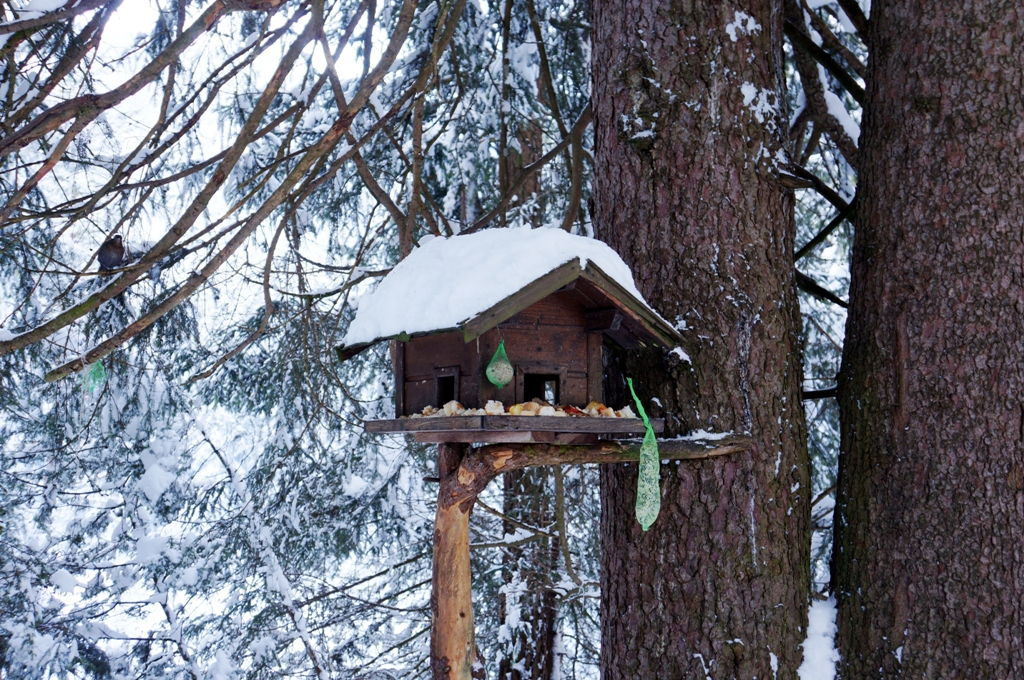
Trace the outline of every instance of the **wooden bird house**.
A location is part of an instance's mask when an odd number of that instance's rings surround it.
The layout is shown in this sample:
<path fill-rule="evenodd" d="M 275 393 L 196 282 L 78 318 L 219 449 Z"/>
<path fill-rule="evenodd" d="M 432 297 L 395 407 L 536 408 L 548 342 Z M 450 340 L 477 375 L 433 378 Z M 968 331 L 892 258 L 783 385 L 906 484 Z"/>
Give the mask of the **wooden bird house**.
<path fill-rule="evenodd" d="M 494 229 L 425 243 L 397 265 L 373 291 L 359 300 L 357 312 L 337 355 L 343 361 L 376 343 L 390 339 L 395 381 L 395 418 L 365 422 L 366 431 L 411 433 L 419 441 L 439 443 L 437 472 L 439 485 L 433 542 L 430 661 L 434 678 L 469 680 L 481 663 L 475 649 L 470 569 L 469 517 L 478 494 L 498 475 L 527 467 L 581 463 L 635 462 L 653 454 L 656 471 L 658 460 L 700 459 L 748 449 L 749 437 L 723 436 L 668 440 L 651 449 L 634 438 L 646 432 L 643 422 L 626 404 L 605 405 L 603 391 L 605 355 L 609 342 L 630 350 L 646 345 L 677 346 L 679 333 L 643 300 L 624 261 L 603 243 L 552 229 Z M 655 432 L 663 431 L 664 421 L 650 421 Z"/>
<path fill-rule="evenodd" d="M 605 344 L 613 342 L 629 350 L 654 343 L 671 348 L 679 343 L 678 332 L 641 298 L 626 264 L 604 243 L 552 229 L 496 229 L 448 239 L 435 239 L 418 248 L 383 279 L 375 291 L 362 298 L 343 345 L 336 350 L 343 361 L 375 343 L 390 339 L 395 383 L 395 419 L 367 421 L 367 432 L 408 432 L 423 442 L 537 442 L 563 444 L 596 444 L 599 438 L 642 435 L 645 426 L 626 404 L 604 405 L 603 388 Z M 502 348 L 509 364 L 503 380 L 493 381 L 486 371 Z M 654 421 L 655 431 L 661 431 L 664 423 Z"/>

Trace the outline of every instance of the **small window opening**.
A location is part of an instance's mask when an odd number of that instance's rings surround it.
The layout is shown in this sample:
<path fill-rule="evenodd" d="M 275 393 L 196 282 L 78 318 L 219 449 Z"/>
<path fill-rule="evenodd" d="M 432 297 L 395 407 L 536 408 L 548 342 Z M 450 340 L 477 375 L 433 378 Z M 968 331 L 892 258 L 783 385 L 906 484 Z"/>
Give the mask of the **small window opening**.
<path fill-rule="evenodd" d="M 535 398 L 539 398 L 553 405 L 560 403 L 559 375 L 555 374 L 525 374 L 523 386 L 524 392 L 524 401 L 530 401 Z"/>
<path fill-rule="evenodd" d="M 437 406 L 440 407 L 449 402 L 457 399 L 456 384 L 456 376 L 450 375 L 448 376 L 436 376 L 436 382 Z"/>

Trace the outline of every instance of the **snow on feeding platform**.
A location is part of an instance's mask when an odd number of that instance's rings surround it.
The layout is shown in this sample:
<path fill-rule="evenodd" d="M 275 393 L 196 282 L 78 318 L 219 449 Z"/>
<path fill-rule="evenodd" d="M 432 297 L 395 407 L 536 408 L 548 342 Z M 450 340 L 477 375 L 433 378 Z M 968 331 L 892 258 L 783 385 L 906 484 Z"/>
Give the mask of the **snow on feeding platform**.
<path fill-rule="evenodd" d="M 572 235 L 560 229 L 500 228 L 447 238 L 434 238 L 413 252 L 393 269 L 374 290 L 359 300 L 357 313 L 343 341 L 344 346 L 361 345 L 403 334 L 413 335 L 456 329 L 547 274 L 577 259 L 582 270 L 592 263 L 624 290 L 649 309 L 635 285 L 630 269 L 609 246 L 592 238 Z"/>

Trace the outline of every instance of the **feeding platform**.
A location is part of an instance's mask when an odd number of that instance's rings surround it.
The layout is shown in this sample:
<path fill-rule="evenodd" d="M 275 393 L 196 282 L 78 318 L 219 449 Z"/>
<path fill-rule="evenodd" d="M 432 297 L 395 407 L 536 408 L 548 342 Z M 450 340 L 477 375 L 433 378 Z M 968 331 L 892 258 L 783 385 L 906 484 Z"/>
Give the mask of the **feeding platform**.
<path fill-rule="evenodd" d="M 411 253 L 387 275 L 373 292 L 363 297 L 342 345 L 335 349 L 342 362 L 380 341 L 390 340 L 394 374 L 396 419 L 366 421 L 366 432 L 410 433 L 420 442 L 597 444 L 600 439 L 643 436 L 644 423 L 621 403 L 616 412 L 602 404 L 606 344 L 615 344 L 629 351 L 656 344 L 670 349 L 680 343 L 678 332 L 643 300 L 625 263 L 605 243 L 553 229 L 493 229 L 470 235 L 433 239 Z M 522 415 L 533 402 L 559 411 L 559 415 Z M 488 369 L 499 355 L 508 362 L 499 380 Z M 429 415 L 453 402 L 464 415 Z M 653 420 L 655 432 L 664 430 L 664 421 Z"/>
<path fill-rule="evenodd" d="M 570 418 L 535 416 L 478 416 L 474 415 L 409 419 L 375 420 L 365 422 L 366 432 L 396 432 L 412 434 L 416 441 L 430 443 L 452 442 L 471 443 L 546 443 L 572 445 L 597 444 L 600 439 L 627 437 L 642 437 L 645 431 L 643 422 L 638 418 Z M 655 419 L 651 421 L 656 434 L 664 430 L 664 419 Z"/>

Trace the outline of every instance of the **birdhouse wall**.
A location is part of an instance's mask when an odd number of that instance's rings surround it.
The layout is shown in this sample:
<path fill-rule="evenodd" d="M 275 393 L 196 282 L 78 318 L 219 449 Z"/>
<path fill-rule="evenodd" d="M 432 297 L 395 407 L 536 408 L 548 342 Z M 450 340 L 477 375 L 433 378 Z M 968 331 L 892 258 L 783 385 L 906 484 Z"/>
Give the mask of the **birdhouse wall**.
<path fill-rule="evenodd" d="M 558 391 L 557 403 L 583 405 L 592 400 L 602 401 L 602 333 L 586 331 L 586 308 L 568 292 L 553 294 L 523 310 L 501 324 L 467 343 L 459 332 L 416 337 L 404 343 L 396 342 L 393 354 L 396 378 L 396 412 L 400 415 L 413 415 L 429 405 L 440 406 L 450 397 L 471 408 L 482 408 L 490 399 L 501 401 L 506 406 L 528 400 L 531 385 L 536 394 L 538 379 L 555 377 Z M 515 377 L 509 385 L 499 388 L 489 382 L 483 372 L 503 339 L 507 355 L 515 369 Z"/>

